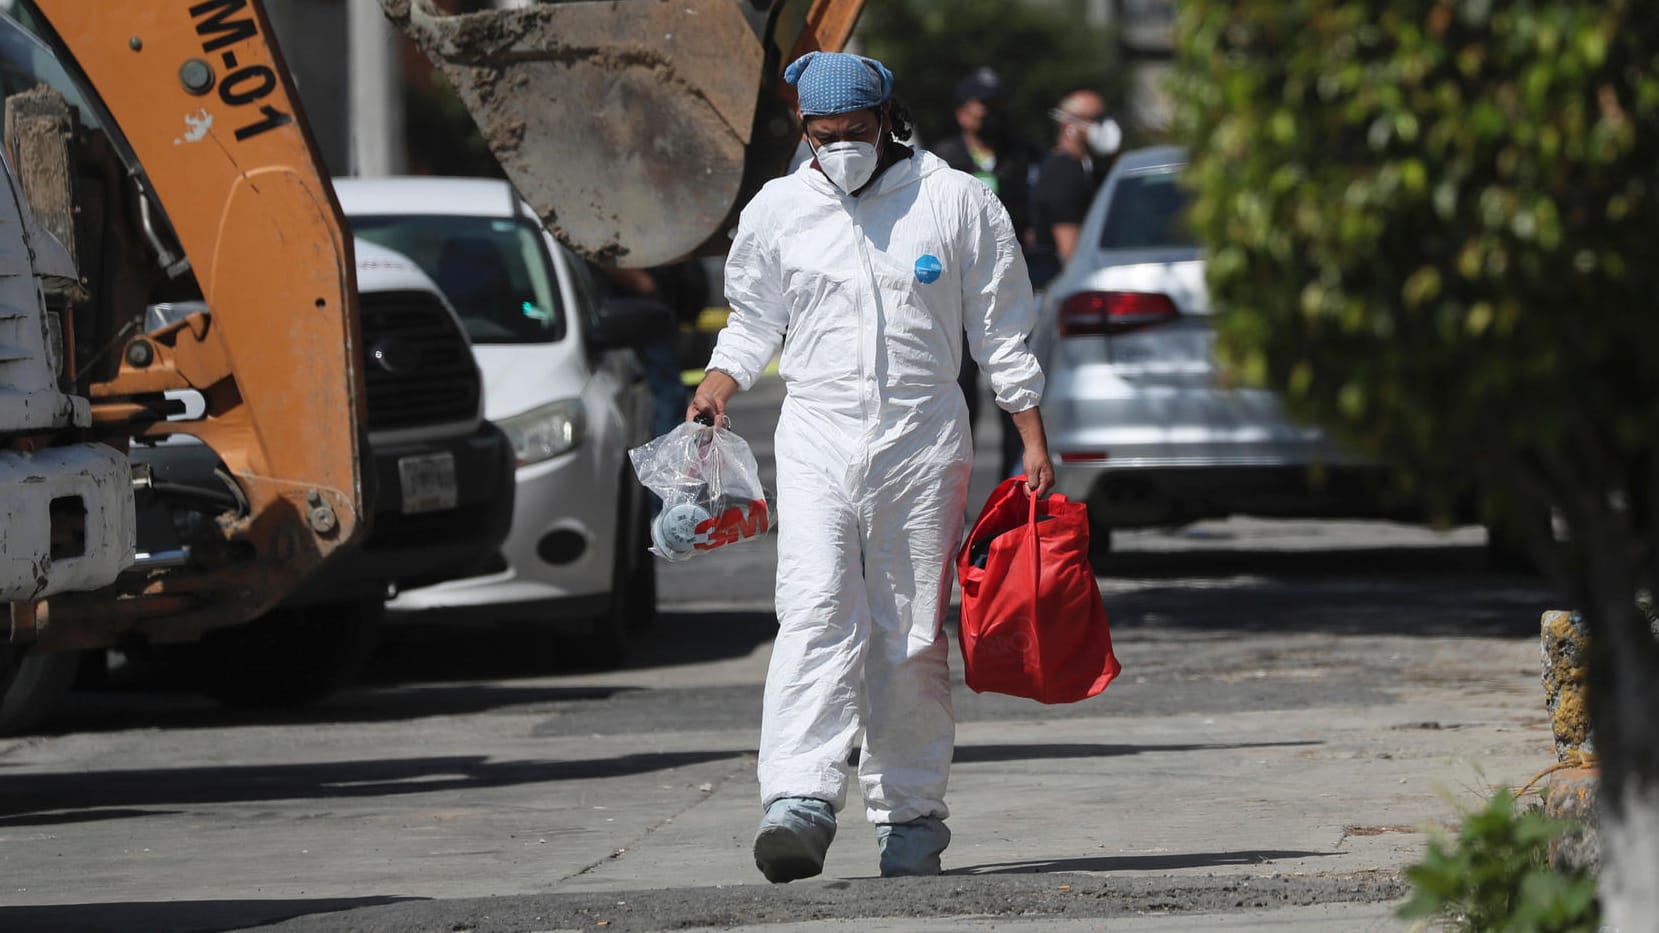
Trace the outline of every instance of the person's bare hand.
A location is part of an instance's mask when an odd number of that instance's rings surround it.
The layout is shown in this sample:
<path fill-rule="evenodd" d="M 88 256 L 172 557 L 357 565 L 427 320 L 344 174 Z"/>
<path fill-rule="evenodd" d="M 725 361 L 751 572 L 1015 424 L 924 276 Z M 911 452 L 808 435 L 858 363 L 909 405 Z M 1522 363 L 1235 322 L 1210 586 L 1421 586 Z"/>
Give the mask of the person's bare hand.
<path fill-rule="evenodd" d="M 1023 462 L 1029 490 L 1036 496 L 1046 495 L 1052 488 L 1055 481 L 1055 474 L 1046 443 L 1046 435 L 1039 410 L 1034 407 L 1010 415 L 1020 435 L 1024 448 Z"/>
<path fill-rule="evenodd" d="M 1039 497 L 1045 495 L 1053 488 L 1055 481 L 1054 469 L 1049 455 L 1046 449 L 1035 449 L 1027 448 L 1024 454 L 1023 461 L 1028 487 L 1032 494 Z"/>
<path fill-rule="evenodd" d="M 734 377 L 720 371 L 709 371 L 695 391 L 687 409 L 685 420 L 694 421 L 701 415 L 717 426 L 726 422 L 726 403 L 740 389 Z"/>

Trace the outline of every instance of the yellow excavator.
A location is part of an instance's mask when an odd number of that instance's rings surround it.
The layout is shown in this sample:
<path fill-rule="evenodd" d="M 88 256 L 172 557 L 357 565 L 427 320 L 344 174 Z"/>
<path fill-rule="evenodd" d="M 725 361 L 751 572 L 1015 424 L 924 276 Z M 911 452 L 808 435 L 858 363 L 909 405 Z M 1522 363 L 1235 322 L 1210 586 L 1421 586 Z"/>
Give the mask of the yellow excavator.
<path fill-rule="evenodd" d="M 0 17 L 0 88 L 6 96 L 4 191 L 0 191 L 0 595 L 10 626 L 0 645 L 0 734 L 33 726 L 67 687 L 79 652 L 127 642 L 217 644 L 197 658 L 231 694 L 275 701 L 312 699 L 334 686 L 357 655 L 351 617 L 283 610 L 286 598 L 371 537 L 376 499 L 388 497 L 365 440 L 372 417 L 353 247 L 260 0 L 15 0 Z M 382 0 L 387 15 L 410 34 L 456 87 L 511 180 L 560 240 L 597 262 L 641 268 L 721 249 L 738 211 L 759 186 L 785 169 L 799 139 L 781 69 L 795 54 L 843 47 L 863 0 L 621 0 L 544 4 L 449 17 L 427 0 Z M 214 492 L 173 482 L 133 452 L 204 443 L 217 455 Z M 160 512 L 172 523 L 176 546 L 155 550 L 140 540 L 139 517 Z"/>

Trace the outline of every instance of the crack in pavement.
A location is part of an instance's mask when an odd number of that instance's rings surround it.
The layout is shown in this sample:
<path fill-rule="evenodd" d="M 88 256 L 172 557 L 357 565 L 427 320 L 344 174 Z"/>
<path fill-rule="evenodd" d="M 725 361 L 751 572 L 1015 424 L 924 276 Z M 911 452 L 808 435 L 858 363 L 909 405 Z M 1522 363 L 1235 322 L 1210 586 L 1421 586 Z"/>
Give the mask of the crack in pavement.
<path fill-rule="evenodd" d="M 742 766 L 727 770 L 716 781 L 708 782 L 709 790 L 700 790 L 698 797 L 684 807 L 645 829 L 626 844 L 609 855 L 597 860 L 558 880 L 557 885 L 588 874 L 601 866 L 618 860 L 641 844 L 658 830 L 695 809 L 716 795 L 724 785 L 741 774 L 754 771 L 756 757 L 752 754 L 746 754 L 740 757 Z"/>

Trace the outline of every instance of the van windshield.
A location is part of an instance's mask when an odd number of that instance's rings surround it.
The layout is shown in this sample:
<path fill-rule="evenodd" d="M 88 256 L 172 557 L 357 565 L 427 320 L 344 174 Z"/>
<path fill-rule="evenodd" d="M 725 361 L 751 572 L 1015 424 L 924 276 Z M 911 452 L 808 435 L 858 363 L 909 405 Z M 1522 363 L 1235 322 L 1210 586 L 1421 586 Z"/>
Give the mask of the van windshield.
<path fill-rule="evenodd" d="M 407 256 L 432 278 L 454 307 L 473 343 L 483 344 L 554 342 L 563 339 L 567 327 L 555 272 L 542 240 L 540 229 L 526 219 L 459 216 L 391 215 L 348 217 L 353 234 Z"/>
<path fill-rule="evenodd" d="M 1100 249 L 1196 248 L 1198 244 L 1184 221 L 1188 195 L 1178 184 L 1179 174 L 1167 171 L 1149 174 L 1131 175 L 1120 178 L 1113 189 L 1100 240 Z"/>

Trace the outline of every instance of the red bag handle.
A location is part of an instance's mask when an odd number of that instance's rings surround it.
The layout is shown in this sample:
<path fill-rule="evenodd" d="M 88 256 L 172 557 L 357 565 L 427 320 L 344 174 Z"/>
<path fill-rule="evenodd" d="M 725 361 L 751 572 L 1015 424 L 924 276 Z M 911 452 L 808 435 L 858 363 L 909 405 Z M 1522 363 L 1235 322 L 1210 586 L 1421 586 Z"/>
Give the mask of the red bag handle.
<path fill-rule="evenodd" d="M 1029 557 L 1031 604 L 1031 617 L 1033 628 L 1038 624 L 1038 596 L 1040 585 L 1040 557 L 1039 524 L 1037 520 L 1038 497 L 1025 482 L 1019 487 L 1027 494 L 1029 501 L 1028 522 L 1030 553 Z"/>

